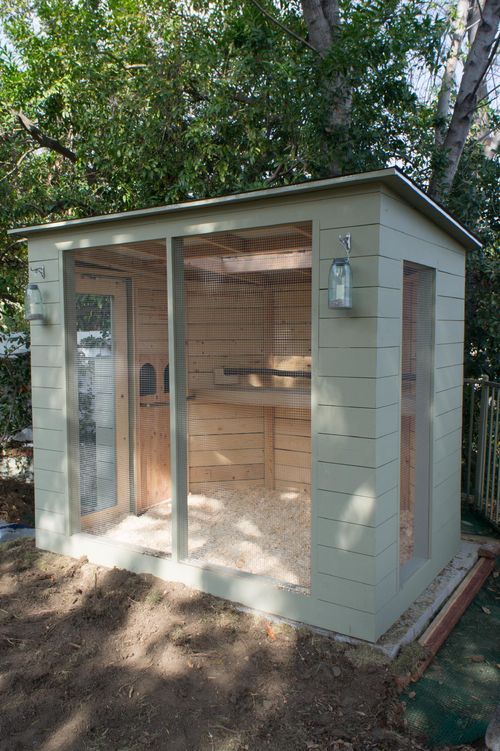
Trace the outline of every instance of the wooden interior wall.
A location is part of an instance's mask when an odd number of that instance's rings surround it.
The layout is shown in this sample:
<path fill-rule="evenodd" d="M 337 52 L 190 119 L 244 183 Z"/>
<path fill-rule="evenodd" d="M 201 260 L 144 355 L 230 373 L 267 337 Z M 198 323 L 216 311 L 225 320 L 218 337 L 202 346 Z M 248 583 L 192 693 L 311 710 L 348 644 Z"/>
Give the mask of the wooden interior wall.
<path fill-rule="evenodd" d="M 217 292 L 195 280 L 186 281 L 186 353 L 188 368 L 188 394 L 196 395 L 196 389 L 209 389 L 215 386 L 214 371 L 225 367 L 238 368 L 261 367 L 310 371 L 311 359 L 311 282 L 288 284 L 284 281 L 271 286 L 223 284 Z M 189 404 L 188 414 L 189 456 L 189 487 L 192 492 L 206 492 L 221 486 L 232 489 L 264 486 L 279 489 L 310 490 L 310 410 L 268 406 L 209 403 L 205 397 L 203 402 L 197 402 L 196 396 Z M 310 388 L 310 380 L 278 376 L 264 377 L 253 374 L 240 377 L 240 383 L 256 386 L 270 386 L 278 388 Z"/>
<path fill-rule="evenodd" d="M 311 367 L 311 283 L 301 284 L 283 284 L 281 289 L 278 285 L 273 292 L 273 309 L 274 321 L 273 352 L 270 367 L 289 370 L 310 371 Z M 276 407 L 274 411 L 274 484 L 276 489 L 296 489 L 310 493 L 311 455 L 311 410 Z M 273 377 L 273 385 L 286 388 L 299 388 L 310 387 L 310 381 L 285 377 Z"/>
<path fill-rule="evenodd" d="M 311 455 L 311 419 L 310 410 L 300 410 L 277 407 L 275 411 L 275 441 L 274 445 L 275 467 L 275 489 L 310 491 Z"/>
<path fill-rule="evenodd" d="M 226 367 L 264 367 L 263 328 L 264 313 L 261 298 L 253 293 L 254 287 L 238 284 L 223 284 L 218 290 L 212 285 L 204 285 L 202 280 L 186 281 L 186 347 L 188 391 L 189 396 L 199 388 L 211 388 L 215 387 L 214 370 Z M 222 484 L 228 488 L 258 487 L 264 483 L 264 407 L 226 404 L 198 403 L 194 400 L 188 404 L 189 468 L 189 488 L 191 492 L 208 492 Z"/>
<path fill-rule="evenodd" d="M 134 341 L 136 384 L 136 511 L 140 512 L 171 497 L 170 452 L 170 417 L 169 394 L 164 389 L 164 371 L 168 364 L 167 293 L 165 275 L 133 275 Z M 140 369 L 146 362 L 154 367 L 156 375 L 156 390 L 153 395 L 140 395 Z"/>
<path fill-rule="evenodd" d="M 214 386 L 214 369 L 226 367 L 262 367 L 264 363 L 263 336 L 264 313 L 261 296 L 254 294 L 255 287 L 241 284 L 225 284 L 217 288 L 213 285 L 193 280 L 186 282 L 186 351 L 188 378 L 187 386 L 188 394 L 198 388 L 209 388 Z"/>

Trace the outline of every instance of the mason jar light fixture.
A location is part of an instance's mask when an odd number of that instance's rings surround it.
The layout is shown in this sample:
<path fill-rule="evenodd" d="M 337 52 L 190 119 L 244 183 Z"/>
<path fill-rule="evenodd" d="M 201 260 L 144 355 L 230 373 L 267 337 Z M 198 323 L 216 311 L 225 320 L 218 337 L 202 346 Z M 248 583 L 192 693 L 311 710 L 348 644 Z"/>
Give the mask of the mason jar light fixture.
<path fill-rule="evenodd" d="M 346 256 L 342 258 L 334 258 L 330 267 L 328 285 L 328 307 L 331 309 L 352 309 L 352 273 L 350 265 L 351 237 L 350 233 L 344 236 L 339 236 L 339 240 L 346 252 Z"/>
<path fill-rule="evenodd" d="M 35 283 L 29 283 L 25 290 L 25 321 L 40 321 L 44 320 L 44 304 L 39 286 Z"/>

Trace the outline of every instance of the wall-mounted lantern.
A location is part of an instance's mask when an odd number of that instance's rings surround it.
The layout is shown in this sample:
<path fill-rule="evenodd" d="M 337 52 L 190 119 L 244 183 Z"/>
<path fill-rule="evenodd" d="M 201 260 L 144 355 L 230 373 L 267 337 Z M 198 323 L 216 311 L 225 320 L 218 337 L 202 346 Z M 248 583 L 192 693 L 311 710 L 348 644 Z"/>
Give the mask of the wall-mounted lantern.
<path fill-rule="evenodd" d="M 29 283 L 25 290 L 25 321 L 31 321 L 44 320 L 44 305 L 40 289 L 38 285 L 34 283 Z"/>
<path fill-rule="evenodd" d="M 333 259 L 329 272 L 328 289 L 328 307 L 331 309 L 352 309 L 352 274 L 349 260 L 351 245 L 351 234 L 343 236 L 339 236 L 339 240 L 347 253 L 346 257 Z"/>

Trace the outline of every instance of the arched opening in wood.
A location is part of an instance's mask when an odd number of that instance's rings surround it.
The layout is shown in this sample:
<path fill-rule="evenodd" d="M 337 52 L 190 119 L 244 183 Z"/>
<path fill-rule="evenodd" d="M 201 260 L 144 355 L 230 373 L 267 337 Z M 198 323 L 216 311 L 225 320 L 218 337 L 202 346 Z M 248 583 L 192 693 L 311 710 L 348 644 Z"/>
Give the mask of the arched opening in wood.
<path fill-rule="evenodd" d="M 140 396 L 152 395 L 156 394 L 156 372 L 154 366 L 149 363 L 145 363 L 140 370 Z"/>

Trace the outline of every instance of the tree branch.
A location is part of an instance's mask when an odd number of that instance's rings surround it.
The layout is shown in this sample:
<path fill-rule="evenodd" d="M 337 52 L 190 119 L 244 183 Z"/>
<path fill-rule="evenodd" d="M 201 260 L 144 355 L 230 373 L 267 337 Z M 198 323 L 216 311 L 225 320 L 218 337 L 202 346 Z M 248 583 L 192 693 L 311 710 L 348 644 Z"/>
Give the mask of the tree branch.
<path fill-rule="evenodd" d="M 184 92 L 196 102 L 210 102 L 210 96 L 200 91 L 193 82 L 189 82 L 184 88 Z M 247 106 L 253 106 L 259 103 L 259 98 L 257 97 L 248 96 L 231 88 L 229 90 L 230 98 L 234 101 Z M 267 114 L 266 119 L 267 122 L 273 125 L 281 121 L 281 116 L 277 114 Z"/>
<path fill-rule="evenodd" d="M 280 21 L 279 19 L 274 16 L 264 7 L 261 4 L 258 0 L 250 0 L 255 7 L 268 19 L 286 33 L 297 41 L 306 46 L 317 54 L 320 54 L 318 50 L 304 38 L 302 37 Z"/>
<path fill-rule="evenodd" d="M 3 176 L 0 180 L 0 182 L 4 181 L 11 175 L 16 172 L 26 157 L 38 150 L 38 149 L 42 147 L 34 147 L 29 149 L 24 153 L 21 156 L 17 161 L 13 168 Z"/>
<path fill-rule="evenodd" d="M 476 110 L 477 110 L 479 106 L 481 103 L 486 101 L 487 105 L 492 103 L 487 101 L 492 93 L 499 89 L 500 88 L 500 84 L 498 84 L 487 91 L 487 93 L 477 100 L 475 107 L 473 107 L 471 111 Z"/>
<path fill-rule="evenodd" d="M 483 82 L 486 74 L 492 65 L 497 53 L 500 43 L 500 37 L 497 37 L 496 41 L 493 46 L 485 66 L 484 73 L 481 79 L 477 80 L 471 95 L 474 96 L 477 94 L 479 88 Z M 500 9 L 500 3 L 499 5 L 499 11 Z M 498 20 L 497 25 L 498 27 Z"/>
<path fill-rule="evenodd" d="M 469 12 L 469 0 L 458 0 L 456 15 L 452 20 L 451 33 L 451 43 L 441 83 L 436 109 L 435 146 L 439 148 L 442 144 L 446 135 L 446 125 L 450 110 L 451 96 L 452 91 L 455 81 L 455 75 L 460 53 L 461 46 L 466 32 L 466 25 Z"/>
<path fill-rule="evenodd" d="M 438 199 L 451 188 L 462 155 L 466 140 L 469 134 L 474 111 L 477 105 L 478 91 L 493 61 L 498 44 L 497 34 L 500 16 L 500 0 L 485 0 L 482 10 L 482 19 L 476 31 L 475 36 L 465 63 L 464 69 L 451 120 L 442 147 L 445 157 L 444 167 L 435 169 L 432 176 L 429 188 L 430 194 Z"/>
<path fill-rule="evenodd" d="M 77 154 L 65 146 L 59 141 L 43 133 L 38 126 L 34 123 L 20 111 L 13 111 L 13 113 L 23 128 L 39 145 L 39 146 L 56 152 L 68 159 L 73 163 L 77 163 Z"/>
<path fill-rule="evenodd" d="M 308 28 L 309 35 L 317 51 L 323 58 L 327 56 L 333 41 L 333 31 L 338 25 L 332 28 L 331 19 L 336 18 L 334 11 L 327 6 L 325 7 L 322 0 L 301 0 L 302 9 L 305 21 Z M 335 8 L 337 7 L 336 1 L 334 4 Z"/>

